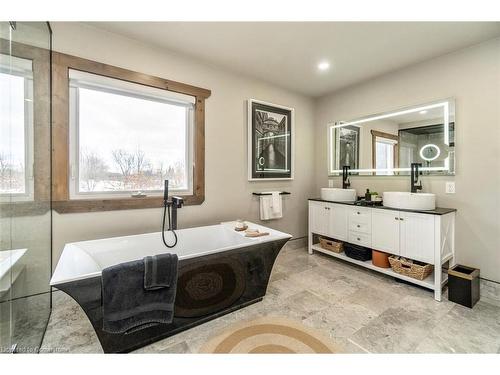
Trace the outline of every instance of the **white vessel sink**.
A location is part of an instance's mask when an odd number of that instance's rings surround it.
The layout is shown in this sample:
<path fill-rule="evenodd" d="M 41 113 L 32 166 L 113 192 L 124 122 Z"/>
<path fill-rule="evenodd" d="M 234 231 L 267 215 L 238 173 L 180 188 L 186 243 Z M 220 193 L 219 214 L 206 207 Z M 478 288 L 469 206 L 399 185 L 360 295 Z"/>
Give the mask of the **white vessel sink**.
<path fill-rule="evenodd" d="M 345 202 L 352 202 L 357 200 L 357 194 L 355 189 L 351 189 L 329 188 L 321 188 L 321 199 L 330 201 Z"/>
<path fill-rule="evenodd" d="M 435 194 L 427 193 L 394 192 L 383 192 L 383 205 L 387 207 L 394 208 L 416 210 L 434 210 L 436 206 L 435 203 Z"/>

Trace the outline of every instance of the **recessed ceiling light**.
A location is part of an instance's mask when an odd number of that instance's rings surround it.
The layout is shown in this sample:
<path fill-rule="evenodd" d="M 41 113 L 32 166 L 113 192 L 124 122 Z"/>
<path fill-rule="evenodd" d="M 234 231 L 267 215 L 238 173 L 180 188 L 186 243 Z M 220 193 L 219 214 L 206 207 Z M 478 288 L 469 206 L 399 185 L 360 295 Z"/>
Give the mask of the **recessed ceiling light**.
<path fill-rule="evenodd" d="M 323 61 L 317 64 L 319 65 L 317 66 L 320 71 L 325 71 L 329 69 L 330 67 L 330 63 L 326 61 Z"/>
<path fill-rule="evenodd" d="M 419 114 L 423 114 L 422 115 L 427 113 L 427 110 L 423 110 L 419 112 Z"/>

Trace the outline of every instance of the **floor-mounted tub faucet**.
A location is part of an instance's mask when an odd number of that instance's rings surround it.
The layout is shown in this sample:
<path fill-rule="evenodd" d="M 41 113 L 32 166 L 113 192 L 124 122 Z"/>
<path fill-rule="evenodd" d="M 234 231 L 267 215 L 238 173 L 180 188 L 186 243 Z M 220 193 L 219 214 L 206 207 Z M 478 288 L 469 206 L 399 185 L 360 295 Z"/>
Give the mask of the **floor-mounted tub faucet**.
<path fill-rule="evenodd" d="M 422 183 L 420 179 L 419 181 L 419 170 L 422 166 L 422 164 L 420 163 L 411 163 L 411 192 L 416 194 L 418 190 L 422 190 Z"/>
<path fill-rule="evenodd" d="M 349 174 L 350 166 L 343 166 L 342 181 L 342 188 L 345 189 L 349 188 L 350 186 Z"/>
<path fill-rule="evenodd" d="M 177 228 L 177 209 L 182 208 L 183 204 L 183 198 L 177 196 L 173 196 L 169 202 L 168 197 L 168 192 L 169 180 L 164 180 L 164 192 L 163 203 L 164 209 L 163 213 L 162 230 L 162 239 L 165 246 L 169 248 L 175 247 L 178 239 L 175 231 Z M 174 243 L 171 245 L 167 244 L 165 237 L 165 228 L 167 212 L 168 210 L 168 216 L 169 222 L 167 230 L 172 232 L 174 237 Z"/>

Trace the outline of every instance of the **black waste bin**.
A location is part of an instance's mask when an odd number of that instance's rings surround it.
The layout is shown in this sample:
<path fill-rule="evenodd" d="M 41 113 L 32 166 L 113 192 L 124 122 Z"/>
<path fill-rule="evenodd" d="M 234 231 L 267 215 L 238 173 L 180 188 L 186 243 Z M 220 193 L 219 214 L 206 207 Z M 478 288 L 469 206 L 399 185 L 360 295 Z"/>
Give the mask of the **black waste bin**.
<path fill-rule="evenodd" d="M 472 308 L 480 298 L 480 278 L 479 280 L 480 270 L 462 265 L 456 265 L 448 270 L 449 279 L 448 277 L 448 299 L 451 301 L 467 307 Z"/>

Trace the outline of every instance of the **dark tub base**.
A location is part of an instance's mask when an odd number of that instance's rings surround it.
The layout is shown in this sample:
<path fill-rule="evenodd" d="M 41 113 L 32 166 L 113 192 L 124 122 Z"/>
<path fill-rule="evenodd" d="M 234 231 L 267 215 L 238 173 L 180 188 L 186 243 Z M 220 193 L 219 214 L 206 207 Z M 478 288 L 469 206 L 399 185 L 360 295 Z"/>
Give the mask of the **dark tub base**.
<path fill-rule="evenodd" d="M 127 334 L 112 334 L 102 330 L 101 276 L 62 284 L 57 287 L 72 297 L 82 308 L 91 322 L 105 353 L 129 352 L 196 326 L 262 300 L 265 294 L 273 266 L 277 256 L 287 240 L 285 239 L 205 256 L 180 261 L 174 321 L 170 324 L 158 325 Z"/>

